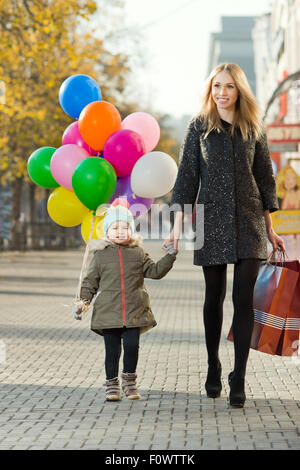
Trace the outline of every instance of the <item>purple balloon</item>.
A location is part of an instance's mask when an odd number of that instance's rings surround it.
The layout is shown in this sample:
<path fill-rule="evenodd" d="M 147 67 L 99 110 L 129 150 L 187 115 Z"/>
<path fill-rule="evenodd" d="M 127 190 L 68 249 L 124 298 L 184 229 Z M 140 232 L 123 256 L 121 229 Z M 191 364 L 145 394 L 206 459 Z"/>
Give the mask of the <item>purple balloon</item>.
<path fill-rule="evenodd" d="M 130 183 L 131 175 L 126 176 L 118 178 L 116 188 L 112 198 L 111 197 L 110 203 L 112 203 L 114 199 L 123 196 L 127 197 L 127 199 L 132 192 Z"/>
<path fill-rule="evenodd" d="M 129 209 L 133 214 L 134 217 L 137 217 L 147 212 L 150 208 L 154 201 L 154 198 L 145 198 L 135 195 L 132 190 L 131 185 L 131 175 L 126 176 L 118 178 L 116 188 L 114 193 L 112 197 L 109 202 L 111 205 L 116 198 L 122 198 L 127 199 L 129 205 Z"/>
<path fill-rule="evenodd" d="M 109 161 L 114 168 L 118 177 L 123 177 L 130 174 L 136 162 L 141 156 L 145 154 L 145 146 L 142 137 L 134 131 L 127 129 L 121 129 L 111 134 L 106 141 L 103 152 L 103 157 L 108 161 Z"/>
<path fill-rule="evenodd" d="M 62 145 L 70 144 L 74 144 L 86 150 L 92 156 L 96 156 L 98 152 L 90 147 L 83 139 L 80 133 L 78 126 L 78 121 L 76 121 L 72 123 L 65 129 L 62 139 Z"/>

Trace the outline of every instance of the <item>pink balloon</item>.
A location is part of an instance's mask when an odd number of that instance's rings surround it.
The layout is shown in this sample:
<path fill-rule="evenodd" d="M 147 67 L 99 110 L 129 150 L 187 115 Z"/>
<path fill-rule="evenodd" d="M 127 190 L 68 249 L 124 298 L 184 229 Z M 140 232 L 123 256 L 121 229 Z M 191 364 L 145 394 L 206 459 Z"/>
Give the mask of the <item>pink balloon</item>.
<path fill-rule="evenodd" d="M 121 129 L 110 135 L 105 144 L 103 152 L 103 157 L 112 164 L 118 177 L 126 176 L 130 174 L 136 162 L 141 156 L 145 154 L 145 146 L 141 136 L 132 130 L 126 129 Z"/>
<path fill-rule="evenodd" d="M 74 144 L 86 150 L 91 156 L 95 156 L 98 152 L 90 147 L 83 139 L 80 133 L 78 126 L 78 121 L 76 121 L 72 123 L 65 129 L 62 139 L 62 145 L 70 144 Z"/>
<path fill-rule="evenodd" d="M 122 129 L 130 129 L 140 134 L 144 142 L 145 146 L 146 153 L 152 151 L 156 146 L 159 140 L 160 136 L 160 128 L 158 123 L 154 117 L 147 113 L 143 112 L 136 112 L 127 116 L 122 122 Z"/>
<path fill-rule="evenodd" d="M 62 186 L 70 190 L 73 190 L 72 183 L 72 176 L 75 168 L 81 161 L 90 156 L 88 152 L 84 149 L 76 145 L 72 144 L 67 144 L 58 148 L 53 154 L 50 163 L 50 168 L 52 175 L 57 182 Z"/>

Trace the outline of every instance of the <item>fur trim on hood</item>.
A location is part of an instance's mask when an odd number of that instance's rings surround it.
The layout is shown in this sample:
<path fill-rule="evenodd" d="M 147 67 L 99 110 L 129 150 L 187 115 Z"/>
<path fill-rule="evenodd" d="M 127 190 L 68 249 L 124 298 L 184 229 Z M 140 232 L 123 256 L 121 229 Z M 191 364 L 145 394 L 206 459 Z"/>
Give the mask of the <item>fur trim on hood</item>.
<path fill-rule="evenodd" d="M 91 251 L 102 250 L 106 248 L 106 246 L 111 245 L 116 245 L 115 243 L 111 242 L 108 238 L 104 237 L 104 238 L 95 239 L 91 239 L 88 245 L 89 245 L 89 250 Z M 140 235 L 136 234 L 134 234 L 131 238 L 130 242 L 125 246 L 140 246 L 142 245 L 143 239 Z"/>

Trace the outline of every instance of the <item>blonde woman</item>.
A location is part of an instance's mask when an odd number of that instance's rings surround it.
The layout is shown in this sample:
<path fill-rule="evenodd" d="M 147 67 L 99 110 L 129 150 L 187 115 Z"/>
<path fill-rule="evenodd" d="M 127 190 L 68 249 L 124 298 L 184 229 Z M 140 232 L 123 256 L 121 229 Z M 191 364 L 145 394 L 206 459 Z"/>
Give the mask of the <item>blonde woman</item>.
<path fill-rule="evenodd" d="M 194 264 L 202 266 L 206 285 L 204 307 L 204 320 L 206 343 L 208 355 L 208 373 L 205 385 L 208 397 L 217 398 L 221 392 L 221 365 L 218 352 L 223 318 L 223 303 L 226 292 L 226 278 L 227 264 L 234 264 L 233 301 L 233 329 L 235 356 L 234 369 L 229 375 L 230 394 L 228 398 L 232 407 L 243 407 L 246 398 L 244 387 L 246 368 L 254 319 L 253 306 L 253 290 L 261 260 L 267 259 L 267 237 L 272 244 L 274 250 L 284 249 L 284 242 L 273 230 L 270 212 L 278 210 L 274 177 L 265 134 L 259 114 L 258 107 L 245 75 L 238 65 L 230 63 L 217 65 L 208 78 L 199 115 L 192 120 L 188 128 L 182 151 L 177 179 L 175 184 L 171 203 L 181 208 L 176 212 L 174 227 L 164 244 L 172 240 L 177 250 L 184 213 L 184 206 L 194 204 L 198 193 L 197 204 L 204 204 L 204 246 L 194 251 Z"/>
<path fill-rule="evenodd" d="M 282 168 L 279 172 L 276 179 L 276 185 L 278 198 L 281 200 L 280 209 L 285 210 L 300 209 L 300 176 L 296 172 L 291 166 L 287 165 Z"/>

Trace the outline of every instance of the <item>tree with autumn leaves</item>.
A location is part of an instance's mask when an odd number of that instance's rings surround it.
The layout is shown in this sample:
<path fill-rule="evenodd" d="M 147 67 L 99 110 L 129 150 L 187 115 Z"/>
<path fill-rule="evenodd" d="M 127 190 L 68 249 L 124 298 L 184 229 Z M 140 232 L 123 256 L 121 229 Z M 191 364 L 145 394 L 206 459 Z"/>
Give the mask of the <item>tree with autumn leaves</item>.
<path fill-rule="evenodd" d="M 21 191 L 24 183 L 29 184 L 32 198 L 36 187 L 28 181 L 26 166 L 29 155 L 37 148 L 44 146 L 60 147 L 63 130 L 73 121 L 62 110 L 58 101 L 58 91 L 61 84 L 68 76 L 79 73 L 89 75 L 101 84 L 101 91 L 105 99 L 116 105 L 123 117 L 138 108 L 125 93 L 126 82 L 130 71 L 128 57 L 123 54 L 112 53 L 106 45 L 104 39 L 100 39 L 91 29 L 90 23 L 98 4 L 93 0 L 10 0 L 0 0 L 0 78 L 5 84 L 5 104 L 0 105 L 0 183 L 5 184 L 10 182 L 12 191 L 12 229 L 11 246 L 17 249 L 19 244 L 17 226 L 21 211 Z M 125 8 L 121 0 L 105 0 L 100 14 L 104 21 L 109 21 L 110 8 Z"/>

